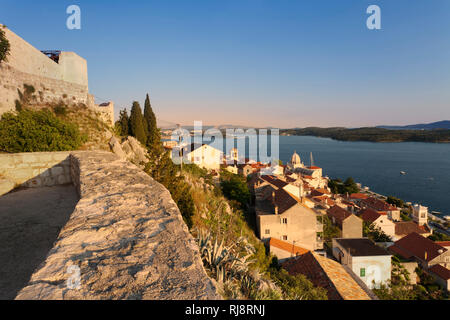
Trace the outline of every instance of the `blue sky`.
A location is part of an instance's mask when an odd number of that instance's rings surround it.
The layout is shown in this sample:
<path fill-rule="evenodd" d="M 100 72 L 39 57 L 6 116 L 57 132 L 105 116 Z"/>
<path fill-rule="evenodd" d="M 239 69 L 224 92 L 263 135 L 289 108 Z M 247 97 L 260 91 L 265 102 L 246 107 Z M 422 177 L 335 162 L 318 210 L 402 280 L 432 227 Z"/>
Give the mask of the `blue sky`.
<path fill-rule="evenodd" d="M 206 124 L 234 124 L 254 126 L 302 127 L 307 126 L 359 126 L 389 124 L 407 124 L 450 119 L 450 0 L 416 1 L 412 0 L 368 1 L 362 0 L 322 1 L 252 0 L 202 1 L 198 0 L 132 1 L 36 1 L 0 0 L 0 22 L 39 49 L 57 49 L 76 52 L 88 61 L 90 90 L 99 100 L 114 100 L 117 109 L 130 106 L 133 100 L 143 101 L 148 91 L 158 118 L 172 122 L 192 125 L 194 120 L 201 120 Z M 82 30 L 66 29 L 66 7 L 75 3 L 81 7 Z M 366 7 L 375 3 L 381 7 L 381 30 L 368 30 L 366 26 Z"/>

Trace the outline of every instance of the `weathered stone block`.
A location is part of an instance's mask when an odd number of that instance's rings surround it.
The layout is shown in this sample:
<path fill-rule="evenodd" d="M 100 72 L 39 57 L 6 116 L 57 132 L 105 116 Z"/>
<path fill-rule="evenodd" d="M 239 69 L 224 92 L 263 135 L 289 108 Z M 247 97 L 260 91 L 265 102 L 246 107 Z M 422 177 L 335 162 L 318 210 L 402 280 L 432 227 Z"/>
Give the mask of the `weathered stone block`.
<path fill-rule="evenodd" d="M 12 190 L 14 189 L 15 185 L 16 184 L 12 181 L 8 179 L 0 178 L 0 196 L 7 193 Z"/>
<path fill-rule="evenodd" d="M 15 163 L 14 158 L 8 155 L 0 155 L 0 170 L 5 169 L 10 169 L 15 167 Z"/>

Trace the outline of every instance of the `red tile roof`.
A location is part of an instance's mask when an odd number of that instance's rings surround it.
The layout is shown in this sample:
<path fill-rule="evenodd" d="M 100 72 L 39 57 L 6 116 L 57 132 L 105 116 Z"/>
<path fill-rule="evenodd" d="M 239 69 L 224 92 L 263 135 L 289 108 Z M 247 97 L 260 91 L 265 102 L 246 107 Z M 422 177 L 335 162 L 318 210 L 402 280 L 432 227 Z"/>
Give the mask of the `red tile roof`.
<path fill-rule="evenodd" d="M 327 214 L 330 218 L 334 218 L 337 225 L 342 226 L 342 222 L 350 216 L 352 215 L 352 213 L 336 205 L 334 205 L 334 206 L 327 210 Z"/>
<path fill-rule="evenodd" d="M 365 209 L 360 212 L 360 216 L 363 220 L 367 222 L 372 223 L 379 218 L 382 214 L 370 208 L 366 208 L 368 209 Z"/>
<path fill-rule="evenodd" d="M 404 235 L 408 235 L 412 233 L 425 234 L 430 233 L 430 231 L 425 225 L 421 226 L 420 226 L 416 223 L 412 221 L 403 221 L 399 222 L 395 222 L 395 234 L 400 236 Z"/>
<path fill-rule="evenodd" d="M 435 241 L 435 243 L 443 247 L 450 247 L 450 241 Z"/>
<path fill-rule="evenodd" d="M 431 240 L 420 235 L 414 232 L 395 242 L 393 246 L 389 247 L 391 251 L 398 254 L 407 259 L 414 257 L 428 262 L 432 260 L 442 254 L 438 252 L 441 250 L 443 252 L 447 251 L 447 249 L 435 243 Z"/>
<path fill-rule="evenodd" d="M 290 259 L 282 263 L 282 267 L 286 269 L 290 275 L 303 274 L 315 285 L 326 289 L 329 300 L 370 300 L 370 298 L 367 294 L 347 272 L 342 265 L 334 261 L 310 252 L 309 252 L 296 258 Z"/>
<path fill-rule="evenodd" d="M 320 167 L 314 166 L 309 166 L 306 168 L 314 170 L 321 169 Z"/>
<path fill-rule="evenodd" d="M 438 264 L 437 264 L 433 266 L 428 270 L 440 277 L 441 279 L 446 280 L 450 279 L 450 270 Z"/>
<path fill-rule="evenodd" d="M 278 207 L 278 214 L 282 214 L 283 213 L 299 202 L 287 192 L 283 189 L 279 189 L 274 192 L 275 196 L 273 200 L 274 204 Z"/>
<path fill-rule="evenodd" d="M 265 181 L 276 187 L 280 189 L 289 184 L 281 180 L 274 176 L 268 175 L 262 175 L 260 178 L 264 181 Z"/>
<path fill-rule="evenodd" d="M 393 206 L 382 200 L 373 197 L 369 197 L 365 199 L 360 200 L 362 201 L 361 202 L 369 207 L 378 211 L 391 211 L 398 210 L 397 208 Z"/>
<path fill-rule="evenodd" d="M 349 198 L 352 199 L 367 199 L 368 197 L 368 195 L 367 194 L 359 193 L 352 193 L 354 194 L 350 194 Z"/>
<path fill-rule="evenodd" d="M 275 238 L 270 238 L 269 243 L 269 245 L 293 254 L 295 256 L 303 255 L 304 254 L 310 251 L 308 250 L 303 248 Z"/>

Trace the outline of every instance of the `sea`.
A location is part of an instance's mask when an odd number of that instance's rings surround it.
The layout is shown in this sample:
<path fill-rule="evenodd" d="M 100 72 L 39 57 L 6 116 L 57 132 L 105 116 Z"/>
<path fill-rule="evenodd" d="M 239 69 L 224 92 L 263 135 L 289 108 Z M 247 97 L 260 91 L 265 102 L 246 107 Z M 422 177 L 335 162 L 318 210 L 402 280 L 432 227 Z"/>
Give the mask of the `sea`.
<path fill-rule="evenodd" d="M 364 142 L 348 142 L 309 136 L 279 136 L 279 157 L 285 165 L 290 159 L 294 151 L 298 153 L 305 165 L 310 165 L 310 154 L 312 153 L 314 165 L 323 168 L 323 175 L 332 178 L 345 179 L 350 176 L 364 187 L 368 187 L 373 192 L 387 196 L 394 196 L 407 202 L 416 203 L 427 206 L 429 211 L 441 217 L 450 215 L 450 144 L 440 143 L 400 142 L 396 143 Z M 254 158 L 251 154 L 250 158 Z"/>

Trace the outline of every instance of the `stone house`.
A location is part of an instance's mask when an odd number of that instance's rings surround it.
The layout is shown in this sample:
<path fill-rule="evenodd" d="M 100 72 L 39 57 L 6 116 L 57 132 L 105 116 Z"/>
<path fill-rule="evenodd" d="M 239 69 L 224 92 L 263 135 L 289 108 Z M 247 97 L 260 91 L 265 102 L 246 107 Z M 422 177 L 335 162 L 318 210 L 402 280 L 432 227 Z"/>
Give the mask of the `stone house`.
<path fill-rule="evenodd" d="M 360 216 L 364 221 L 374 225 L 377 229 L 378 228 L 383 232 L 394 240 L 395 240 L 395 223 L 389 219 L 388 218 L 386 214 L 383 214 L 374 210 L 370 208 L 366 208 L 360 212 Z"/>
<path fill-rule="evenodd" d="M 272 186 L 267 186 L 263 194 L 260 193 L 256 198 L 256 207 L 255 205 L 257 227 L 259 238 L 264 241 L 268 241 L 272 237 L 309 250 L 317 250 L 323 248 L 323 243 L 321 239 L 321 234 L 323 231 L 323 225 L 318 221 L 317 214 L 312 210 L 300 202 L 300 199 L 295 198 L 283 189 L 275 190 Z"/>
<path fill-rule="evenodd" d="M 332 240 L 333 256 L 342 264 L 349 267 L 370 289 L 377 288 L 391 279 L 391 254 L 384 249 L 378 246 L 369 239 L 365 238 L 346 239 L 342 238 L 336 238 Z"/>
<path fill-rule="evenodd" d="M 363 234 L 362 220 L 358 217 L 350 212 L 336 205 L 327 210 L 327 215 L 336 226 L 338 226 L 341 232 L 341 238 L 361 238 Z"/>

